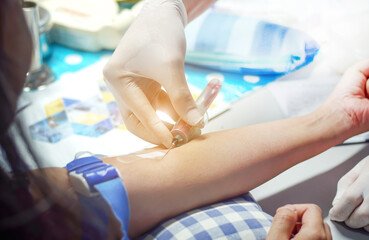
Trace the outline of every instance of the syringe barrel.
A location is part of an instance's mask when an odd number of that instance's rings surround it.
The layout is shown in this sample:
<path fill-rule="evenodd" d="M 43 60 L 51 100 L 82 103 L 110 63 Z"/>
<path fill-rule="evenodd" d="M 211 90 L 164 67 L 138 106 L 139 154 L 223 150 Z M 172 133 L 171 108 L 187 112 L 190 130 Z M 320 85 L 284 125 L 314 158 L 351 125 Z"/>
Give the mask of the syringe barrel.
<path fill-rule="evenodd" d="M 216 97 L 219 91 L 221 90 L 222 86 L 222 82 L 218 79 L 212 79 L 201 93 L 198 98 L 197 97 L 196 103 L 198 107 L 202 113 L 204 115 L 209 107 Z"/>
<path fill-rule="evenodd" d="M 218 79 L 212 79 L 201 93 L 197 99 L 196 102 L 197 105 L 202 114 L 203 116 L 214 100 L 221 89 L 222 85 L 222 82 Z M 171 132 L 174 138 L 178 140 L 176 145 L 180 145 L 184 144 L 188 142 L 196 127 L 190 125 L 181 119 L 180 119 L 174 126 Z"/>

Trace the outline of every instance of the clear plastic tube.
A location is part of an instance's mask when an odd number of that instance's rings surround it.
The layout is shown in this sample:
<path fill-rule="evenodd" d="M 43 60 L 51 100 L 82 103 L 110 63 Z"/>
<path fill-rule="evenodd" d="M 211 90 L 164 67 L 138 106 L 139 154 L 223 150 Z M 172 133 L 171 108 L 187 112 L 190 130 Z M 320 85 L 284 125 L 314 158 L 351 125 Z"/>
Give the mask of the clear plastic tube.
<path fill-rule="evenodd" d="M 207 110 L 218 94 L 222 87 L 222 82 L 218 79 L 212 79 L 207 85 L 198 98 L 197 97 L 196 103 L 201 113 L 205 115 Z M 190 125 L 181 119 L 179 119 L 174 126 L 171 132 L 173 136 L 172 146 L 178 146 L 187 143 L 195 131 L 196 127 Z"/>

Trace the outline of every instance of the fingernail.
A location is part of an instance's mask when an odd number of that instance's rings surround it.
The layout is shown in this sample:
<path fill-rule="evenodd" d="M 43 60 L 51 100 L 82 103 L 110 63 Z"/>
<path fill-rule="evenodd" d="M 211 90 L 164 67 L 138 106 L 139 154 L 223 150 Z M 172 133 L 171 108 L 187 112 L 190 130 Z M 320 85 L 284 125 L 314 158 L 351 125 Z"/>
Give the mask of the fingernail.
<path fill-rule="evenodd" d="M 204 119 L 201 119 L 199 123 L 196 124 L 197 127 L 201 129 L 202 128 L 204 128 L 205 124 Z"/>
<path fill-rule="evenodd" d="M 283 206 L 283 208 L 286 208 L 291 210 L 296 213 L 297 213 L 297 212 L 296 208 L 292 205 L 290 204 L 286 204 L 288 205 Z"/>
<path fill-rule="evenodd" d="M 197 109 L 193 109 L 191 110 L 187 113 L 187 115 L 188 123 L 193 126 L 198 126 L 200 124 L 204 124 L 203 121 L 203 117 Z"/>
<path fill-rule="evenodd" d="M 165 141 L 165 145 L 167 148 L 171 147 L 173 140 L 173 138 L 169 138 L 169 139 Z"/>

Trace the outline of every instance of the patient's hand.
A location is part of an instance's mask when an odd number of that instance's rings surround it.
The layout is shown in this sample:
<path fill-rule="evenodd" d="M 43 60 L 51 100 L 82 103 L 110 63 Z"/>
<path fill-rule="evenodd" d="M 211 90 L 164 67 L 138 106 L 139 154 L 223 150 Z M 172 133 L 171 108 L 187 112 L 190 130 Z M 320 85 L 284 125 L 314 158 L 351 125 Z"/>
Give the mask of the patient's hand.
<path fill-rule="evenodd" d="M 297 204 L 293 205 L 287 205 L 278 209 L 274 217 L 272 225 L 267 237 L 267 240 L 284 240 L 291 239 L 292 235 L 294 237 L 292 239 L 321 240 L 332 239 L 330 229 L 327 223 L 324 223 L 323 221 L 321 209 L 316 205 L 312 204 Z"/>
<path fill-rule="evenodd" d="M 342 222 L 344 221 L 349 227 L 356 228 L 360 228 L 364 227 L 365 230 L 369 232 L 369 184 L 368 186 L 369 178 L 369 156 L 362 160 L 351 170 L 347 173 L 339 180 L 337 188 L 337 192 L 335 197 L 333 201 L 333 206 L 329 213 L 331 220 Z"/>
<path fill-rule="evenodd" d="M 341 120 L 340 128 L 344 129 L 338 129 L 337 134 L 348 134 L 348 137 L 369 130 L 369 101 L 368 97 L 369 87 L 368 83 L 369 71 L 369 59 L 366 60 L 358 63 L 347 70 L 338 84 L 336 88 L 321 108 L 322 108 L 329 113 L 333 113 L 337 111 L 342 112 L 340 122 Z M 339 132 L 340 130 L 344 130 L 343 132 Z"/>

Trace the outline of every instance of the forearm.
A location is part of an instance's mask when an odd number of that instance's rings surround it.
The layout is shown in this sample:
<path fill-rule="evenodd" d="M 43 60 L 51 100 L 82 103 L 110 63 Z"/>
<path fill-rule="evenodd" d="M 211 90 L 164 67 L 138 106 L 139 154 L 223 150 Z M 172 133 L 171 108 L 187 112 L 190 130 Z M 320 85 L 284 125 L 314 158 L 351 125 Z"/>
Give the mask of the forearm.
<path fill-rule="evenodd" d="M 211 6 L 212 4 L 216 2 L 216 0 L 182 0 L 185 6 L 187 13 L 188 18 L 188 22 L 192 21 L 194 19 L 203 12 Z"/>
<path fill-rule="evenodd" d="M 127 188 L 132 210 L 131 221 L 131 229 L 133 234 L 141 233 L 165 218 L 172 216 L 193 208 L 246 192 L 270 179 L 288 168 L 321 152 L 343 141 L 345 136 L 341 122 L 347 122 L 334 115 L 316 113 L 302 117 L 279 121 L 209 134 L 200 137 L 181 147 L 173 149 L 161 162 L 159 158 L 142 160 L 129 163 L 123 163 L 127 157 L 106 160 L 120 168 Z"/>

